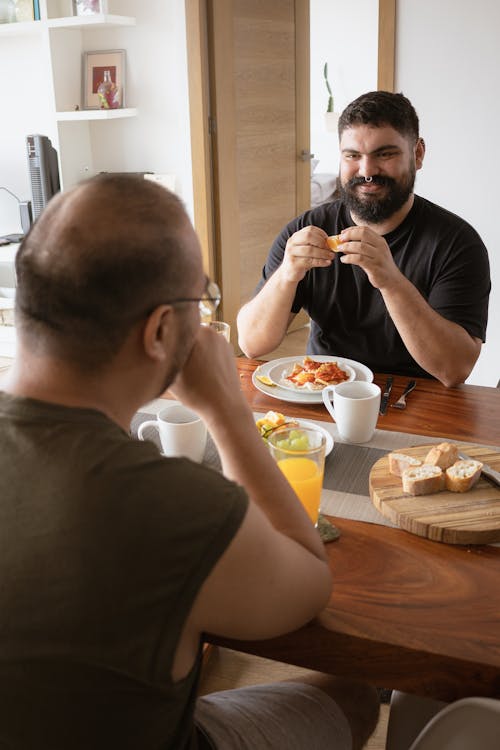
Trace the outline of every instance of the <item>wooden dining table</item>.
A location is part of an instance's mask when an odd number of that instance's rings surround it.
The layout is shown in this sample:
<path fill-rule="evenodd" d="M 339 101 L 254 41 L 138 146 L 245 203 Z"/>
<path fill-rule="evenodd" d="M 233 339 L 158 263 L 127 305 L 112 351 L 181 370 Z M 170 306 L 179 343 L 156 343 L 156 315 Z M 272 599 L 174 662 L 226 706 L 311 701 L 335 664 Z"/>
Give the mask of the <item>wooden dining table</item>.
<path fill-rule="evenodd" d="M 249 642 L 209 636 L 208 641 L 233 649 L 307 668 L 367 681 L 375 685 L 446 701 L 474 695 L 500 697 L 500 547 L 484 545 L 461 546 L 431 541 L 398 528 L 335 517 L 330 519 L 341 532 L 340 539 L 325 546 L 334 582 L 329 604 L 315 620 L 300 629 L 277 638 Z M 417 379 L 417 387 L 410 395 L 406 410 L 389 409 L 378 420 L 377 429 L 439 437 L 500 447 L 500 389 L 468 385 L 448 389 L 431 379 Z M 252 374 L 261 362 L 238 357 L 237 362 L 242 389 L 255 412 L 286 411 L 287 415 L 322 421 L 332 420 L 322 404 L 285 404 L 256 389 L 252 382 Z M 394 376 L 391 404 L 399 395 L 408 381 L 407 377 Z M 376 373 L 375 382 L 383 387 L 387 373 Z"/>

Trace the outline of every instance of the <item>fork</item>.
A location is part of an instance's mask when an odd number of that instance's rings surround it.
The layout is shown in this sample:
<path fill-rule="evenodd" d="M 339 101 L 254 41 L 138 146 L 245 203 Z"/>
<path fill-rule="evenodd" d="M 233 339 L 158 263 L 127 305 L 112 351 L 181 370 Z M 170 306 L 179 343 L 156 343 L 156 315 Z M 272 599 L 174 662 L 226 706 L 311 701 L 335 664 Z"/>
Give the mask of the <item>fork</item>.
<path fill-rule="evenodd" d="M 416 387 L 416 380 L 412 380 L 408 382 L 408 383 L 405 389 L 399 399 L 394 403 L 389 406 L 399 409 L 406 409 L 406 398 L 409 393 Z"/>

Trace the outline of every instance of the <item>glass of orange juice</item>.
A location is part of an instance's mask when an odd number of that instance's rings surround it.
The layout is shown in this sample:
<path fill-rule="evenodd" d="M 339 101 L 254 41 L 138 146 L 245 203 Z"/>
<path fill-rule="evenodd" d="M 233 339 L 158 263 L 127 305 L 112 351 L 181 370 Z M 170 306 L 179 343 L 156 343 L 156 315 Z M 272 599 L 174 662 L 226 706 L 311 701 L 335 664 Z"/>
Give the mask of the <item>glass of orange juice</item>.
<path fill-rule="evenodd" d="M 320 431 L 310 427 L 293 426 L 291 427 L 282 427 L 273 431 L 269 436 L 267 440 L 269 448 L 279 467 L 296 493 L 310 517 L 313 524 L 317 525 L 319 513 L 324 472 L 325 452 L 325 436 Z"/>

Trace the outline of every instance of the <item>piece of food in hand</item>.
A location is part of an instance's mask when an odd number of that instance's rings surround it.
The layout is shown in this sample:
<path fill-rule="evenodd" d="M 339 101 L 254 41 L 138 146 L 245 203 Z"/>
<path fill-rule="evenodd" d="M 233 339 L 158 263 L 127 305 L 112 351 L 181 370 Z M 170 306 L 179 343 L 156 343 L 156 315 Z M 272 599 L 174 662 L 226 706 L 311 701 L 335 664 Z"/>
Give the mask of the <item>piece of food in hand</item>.
<path fill-rule="evenodd" d="M 328 247 L 334 252 L 339 252 L 339 245 L 341 244 L 341 240 L 340 235 L 335 235 L 331 236 L 328 236 L 326 240 Z"/>
<path fill-rule="evenodd" d="M 465 492 L 472 488 L 479 479 L 483 464 L 475 460 L 459 460 L 446 469 L 445 476 L 446 489 L 452 492 Z"/>
<path fill-rule="evenodd" d="M 406 469 L 402 474 L 402 481 L 403 491 L 414 496 L 432 494 L 440 491 L 444 488 L 445 480 L 444 475 L 440 467 L 434 465 L 424 464 L 418 467 Z"/>
<path fill-rule="evenodd" d="M 272 432 L 279 427 L 286 426 L 293 426 L 298 424 L 295 420 L 286 417 L 281 413 L 273 411 L 268 411 L 263 417 L 256 421 L 256 425 L 262 437 L 266 439 L 269 435 Z"/>
<path fill-rule="evenodd" d="M 445 470 L 454 464 L 458 459 L 458 447 L 452 443 L 444 442 L 437 445 L 433 446 L 426 456 L 424 463 L 438 466 L 442 469 Z"/>
<path fill-rule="evenodd" d="M 388 454 L 389 464 L 389 470 L 392 475 L 399 477 L 401 477 L 403 472 L 408 469 L 417 467 L 422 465 L 422 461 L 412 456 L 396 452 L 392 452 Z"/>

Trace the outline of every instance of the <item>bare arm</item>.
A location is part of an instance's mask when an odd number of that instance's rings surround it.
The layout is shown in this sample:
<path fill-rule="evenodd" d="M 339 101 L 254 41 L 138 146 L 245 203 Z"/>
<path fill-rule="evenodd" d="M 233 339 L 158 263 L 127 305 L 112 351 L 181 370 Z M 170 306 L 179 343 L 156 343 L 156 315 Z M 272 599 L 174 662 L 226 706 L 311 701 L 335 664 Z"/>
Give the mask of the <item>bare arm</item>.
<path fill-rule="evenodd" d="M 298 284 L 304 277 L 307 271 L 314 267 L 327 267 L 331 265 L 333 254 L 326 245 L 326 234 L 321 228 L 308 226 L 291 235 L 287 243 L 282 263 L 255 297 L 241 308 L 238 317 L 239 346 L 248 357 L 258 357 L 276 348 L 281 342 L 294 315 L 291 310 Z"/>
<path fill-rule="evenodd" d="M 359 226 L 342 231 L 342 250 L 345 254 L 341 258 L 342 263 L 359 265 L 366 272 L 371 284 L 380 290 L 388 311 L 408 351 L 421 367 L 449 387 L 462 383 L 469 375 L 480 353 L 481 341 L 473 337 L 461 326 L 443 317 L 430 306 L 415 287 L 396 267 L 385 239 L 366 227 Z"/>
<path fill-rule="evenodd" d="M 312 555 L 324 562 L 324 550 L 317 533 L 298 499 L 272 458 L 255 425 L 253 415 L 242 393 L 231 347 L 223 338 L 207 328 L 200 328 L 199 335 L 186 366 L 170 389 L 173 394 L 196 411 L 204 420 L 217 446 L 222 462 L 224 474 L 244 487 L 252 501 L 261 509 L 276 531 L 289 537 L 306 549 Z"/>
<path fill-rule="evenodd" d="M 389 313 L 407 349 L 420 366 L 448 387 L 454 386 L 464 382 L 470 373 L 479 355 L 482 342 L 477 338 L 471 336 L 463 327 L 452 321 L 448 320 L 432 309 L 415 287 L 403 276 L 401 282 L 380 289 Z"/>
<path fill-rule="evenodd" d="M 327 603 L 331 589 L 331 577 L 321 541 L 295 494 L 271 457 L 255 426 L 252 414 L 241 392 L 232 350 L 225 340 L 209 329 L 202 328 L 187 364 L 171 389 L 172 393 L 198 412 L 207 425 L 220 453 L 225 475 L 243 485 L 250 498 L 249 508 L 241 526 L 225 552 L 211 571 L 197 595 L 178 644 L 172 671 L 174 681 L 183 678 L 192 666 L 202 631 L 242 639 L 256 639 L 275 636 L 294 629 L 310 620 Z"/>

